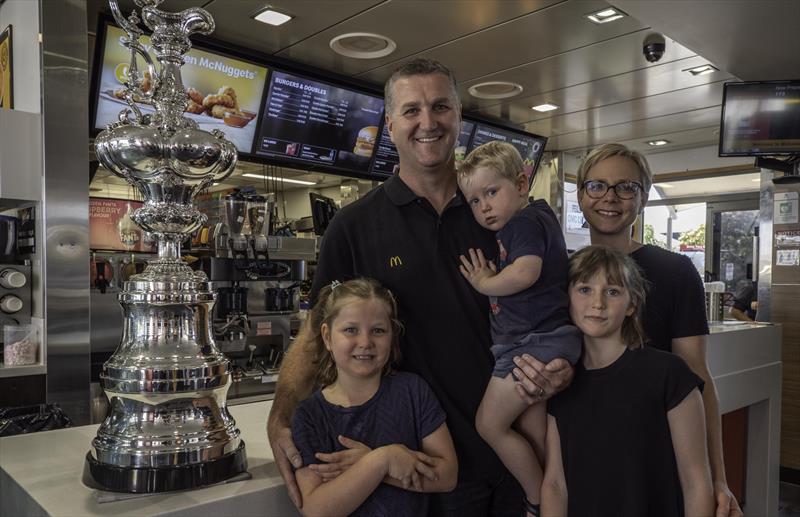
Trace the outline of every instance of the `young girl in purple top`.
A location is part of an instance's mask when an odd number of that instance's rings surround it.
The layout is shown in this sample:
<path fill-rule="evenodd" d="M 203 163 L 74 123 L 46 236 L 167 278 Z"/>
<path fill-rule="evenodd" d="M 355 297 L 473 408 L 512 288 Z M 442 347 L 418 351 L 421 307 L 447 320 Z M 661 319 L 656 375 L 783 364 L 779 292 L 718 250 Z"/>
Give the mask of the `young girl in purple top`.
<path fill-rule="evenodd" d="M 320 389 L 298 406 L 292 422 L 292 432 L 304 466 L 295 473 L 303 500 L 303 515 L 348 515 L 381 516 L 427 515 L 427 492 L 448 491 L 455 487 L 457 479 L 457 461 L 453 443 L 445 421 L 445 414 L 428 385 L 414 373 L 392 371 L 399 358 L 399 340 L 400 324 L 396 317 L 397 305 L 391 293 L 372 279 L 357 279 L 324 287 L 310 316 L 317 343 L 317 385 Z M 334 471 L 325 462 L 330 453 L 350 450 L 347 461 L 339 463 Z"/>

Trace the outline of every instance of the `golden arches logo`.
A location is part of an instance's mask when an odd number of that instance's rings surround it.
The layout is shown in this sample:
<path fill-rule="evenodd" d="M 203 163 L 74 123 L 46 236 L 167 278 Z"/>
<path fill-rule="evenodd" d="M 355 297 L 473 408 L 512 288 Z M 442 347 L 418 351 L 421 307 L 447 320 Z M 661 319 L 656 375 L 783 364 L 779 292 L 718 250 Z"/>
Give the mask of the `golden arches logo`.
<path fill-rule="evenodd" d="M 402 259 L 398 256 L 391 256 L 389 260 L 389 264 L 393 269 L 393 267 L 402 266 Z"/>

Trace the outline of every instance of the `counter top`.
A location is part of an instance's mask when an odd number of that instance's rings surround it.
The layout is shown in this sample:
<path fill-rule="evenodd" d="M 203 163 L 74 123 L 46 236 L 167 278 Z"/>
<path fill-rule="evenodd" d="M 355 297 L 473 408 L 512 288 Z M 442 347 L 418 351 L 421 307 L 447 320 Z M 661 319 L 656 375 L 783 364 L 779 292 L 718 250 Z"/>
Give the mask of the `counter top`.
<path fill-rule="evenodd" d="M 0 438 L 0 492 L 2 496 L 3 515 L 92 516 L 96 515 L 145 516 L 211 515 L 218 517 L 229 515 L 244 516 L 249 515 L 285 517 L 299 515 L 286 493 L 266 439 L 265 424 L 271 402 L 259 402 L 229 407 L 246 444 L 249 473 L 252 479 L 187 491 L 138 496 L 130 499 L 101 503 L 96 500 L 96 491 L 83 485 L 81 479 L 85 458 L 99 425 L 92 425 L 4 438 Z"/>

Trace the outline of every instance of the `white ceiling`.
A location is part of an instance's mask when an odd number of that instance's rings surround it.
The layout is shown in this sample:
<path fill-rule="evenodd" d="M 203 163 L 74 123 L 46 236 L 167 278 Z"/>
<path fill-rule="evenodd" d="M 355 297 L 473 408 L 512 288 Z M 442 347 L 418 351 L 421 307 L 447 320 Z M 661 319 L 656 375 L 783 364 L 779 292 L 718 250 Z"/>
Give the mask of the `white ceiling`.
<path fill-rule="evenodd" d="M 465 111 L 505 119 L 527 130 L 550 138 L 546 149 L 579 152 L 603 142 L 619 141 L 644 152 L 651 151 L 645 141 L 664 138 L 672 143 L 658 152 L 716 144 L 723 81 L 800 78 L 800 0 L 616 0 L 612 3 L 631 16 L 603 25 L 592 25 L 583 15 L 608 7 L 608 2 L 594 0 L 270 0 L 271 6 L 295 16 L 293 20 L 277 29 L 254 21 L 249 15 L 268 3 L 264 0 L 166 0 L 160 8 L 175 11 L 199 4 L 213 15 L 218 25 L 214 37 L 266 55 L 273 55 L 381 85 L 395 66 L 414 56 L 434 57 L 451 67 L 458 78 Z M 397 42 L 396 52 L 384 58 L 363 60 L 341 57 L 329 49 L 330 38 L 348 32 L 371 32 L 385 35 Z M 524 86 L 521 95 L 504 101 L 481 101 L 470 96 L 466 88 L 481 81 L 514 81 Z M 642 54 L 642 40 L 653 31 L 662 32 L 667 39 L 666 53 L 658 63 L 647 63 Z M 695 77 L 682 70 L 708 62 L 719 68 L 719 72 Z M 89 29 L 95 27 L 97 10 L 109 11 L 103 0 L 89 0 Z M 546 100 L 561 107 L 544 115 L 529 108 Z M 129 12 L 132 0 L 121 0 L 124 12 Z"/>

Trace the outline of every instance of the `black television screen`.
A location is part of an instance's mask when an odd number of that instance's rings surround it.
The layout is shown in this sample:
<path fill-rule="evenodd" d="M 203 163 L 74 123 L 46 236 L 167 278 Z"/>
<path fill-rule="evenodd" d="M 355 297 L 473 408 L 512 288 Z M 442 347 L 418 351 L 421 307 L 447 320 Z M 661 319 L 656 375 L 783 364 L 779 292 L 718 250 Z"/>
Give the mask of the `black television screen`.
<path fill-rule="evenodd" d="M 256 155 L 294 162 L 300 162 L 367 174 L 372 157 L 384 103 L 382 98 L 288 73 L 273 71 L 254 151 Z"/>
<path fill-rule="evenodd" d="M 268 71 L 266 67 L 219 53 L 194 47 L 185 55 L 185 64 L 181 70 L 183 82 L 192 100 L 187 108 L 186 116 L 196 121 L 202 130 L 220 129 L 241 153 L 250 153 L 255 135 L 259 108 L 261 104 Z M 110 123 L 118 121 L 119 113 L 128 106 L 122 96 L 123 84 L 127 79 L 130 57 L 129 50 L 120 42 L 125 31 L 110 23 L 106 23 L 102 31 L 104 36 L 101 45 L 102 54 L 97 62 L 95 71 L 94 128 L 100 130 Z M 140 40 L 155 62 L 155 55 L 150 49 L 150 38 L 144 35 Z M 145 113 L 154 111 L 150 105 L 139 104 L 140 109 Z M 141 58 L 139 62 L 140 71 L 146 69 Z M 153 80 L 145 78 L 145 86 Z"/>
<path fill-rule="evenodd" d="M 493 141 L 501 141 L 506 142 L 512 145 L 519 151 L 524 163 L 524 167 L 523 171 L 528 178 L 529 185 L 532 184 L 533 177 L 537 168 L 547 142 L 547 138 L 532 134 L 507 128 L 503 128 L 485 123 L 479 123 L 476 127 L 474 135 L 468 148 L 468 152 L 483 144 Z"/>
<path fill-rule="evenodd" d="M 719 156 L 725 156 L 787 155 L 800 153 L 800 81 L 766 81 L 758 82 L 726 83 L 724 88 L 719 150 Z"/>
<path fill-rule="evenodd" d="M 338 207 L 333 199 L 312 192 L 309 193 L 314 231 L 317 236 L 322 236 L 333 218 L 338 211 Z"/>
<path fill-rule="evenodd" d="M 386 124 L 384 122 L 380 134 L 376 144 L 375 156 L 370 172 L 379 176 L 388 177 L 396 172 L 399 166 L 399 159 L 395 145 L 391 141 Z M 469 143 L 475 125 L 474 121 L 462 120 L 462 124 L 456 148 L 456 155 L 464 154 Z"/>

